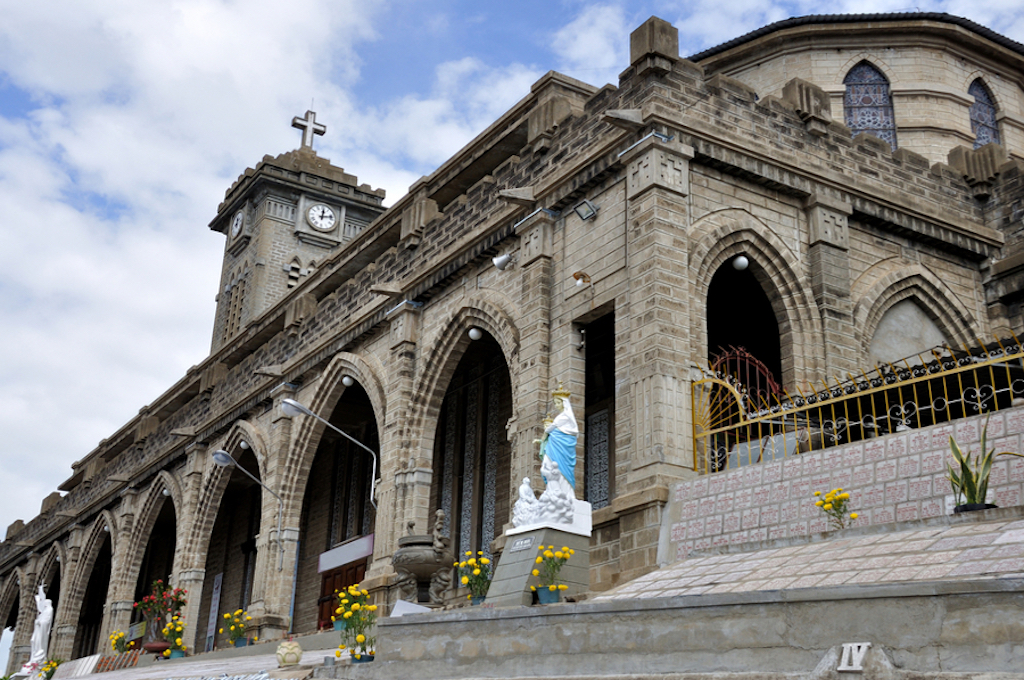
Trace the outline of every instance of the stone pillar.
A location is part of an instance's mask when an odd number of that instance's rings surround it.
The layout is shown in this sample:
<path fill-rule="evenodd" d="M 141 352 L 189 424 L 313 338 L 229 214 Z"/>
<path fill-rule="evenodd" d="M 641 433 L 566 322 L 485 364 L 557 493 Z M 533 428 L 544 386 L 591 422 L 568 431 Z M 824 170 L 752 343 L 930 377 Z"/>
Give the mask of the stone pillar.
<path fill-rule="evenodd" d="M 63 559 L 61 575 L 61 583 L 62 595 L 61 600 L 55 612 L 50 654 L 53 658 L 70 659 L 73 649 L 74 640 L 77 629 L 77 621 L 70 618 L 68 602 L 70 592 L 78 571 L 80 561 L 81 545 L 83 538 L 83 528 L 76 523 L 72 528 L 66 544 L 67 548 Z"/>
<path fill-rule="evenodd" d="M 196 549 L 195 543 L 197 536 L 190 528 L 197 525 L 197 512 L 204 472 L 207 468 L 209 456 L 207 444 L 194 442 L 186 447 L 186 461 L 182 476 L 181 492 L 183 497 L 181 507 L 176 509 L 178 523 L 176 549 L 172 573 L 173 584 L 187 591 L 187 603 L 182 613 L 182 618 L 186 623 L 186 644 L 194 650 L 203 648 L 197 644 L 197 638 L 201 645 L 205 640 L 206 622 L 198 621 L 205 571 L 205 554 L 200 555 Z"/>
<path fill-rule="evenodd" d="M 18 620 L 8 658 L 13 662 L 11 666 L 16 670 L 29 660 L 31 653 L 31 637 L 34 627 L 35 620 L 38 613 L 34 599 L 36 589 L 38 556 L 32 556 L 26 564 L 19 585 Z"/>
<path fill-rule="evenodd" d="M 686 230 L 690 220 L 687 198 L 689 191 L 689 163 L 694 149 L 674 139 L 651 136 L 634 147 L 621 159 L 626 165 L 626 230 L 630 312 L 629 347 L 621 359 L 629 364 L 630 383 L 629 410 L 624 415 L 632 434 L 629 450 L 631 465 L 624 488 L 617 488 L 612 508 L 619 520 L 619 571 L 624 582 L 657 568 L 658 529 L 668 496 L 667 487 L 676 480 L 694 475 L 693 465 L 689 359 L 691 355 L 688 255 L 689 237 Z"/>
<path fill-rule="evenodd" d="M 805 203 L 809 229 L 809 260 L 812 288 L 818 310 L 821 315 L 826 362 L 826 375 L 845 379 L 847 373 L 856 371 L 860 364 L 860 351 L 856 344 L 850 288 L 851 284 L 849 249 L 848 216 L 853 213 L 850 203 L 822 194 L 814 194 Z"/>
<path fill-rule="evenodd" d="M 513 443 L 509 490 L 514 504 L 521 479 L 531 477 L 539 485 L 539 464 L 535 440 L 543 435 L 542 421 L 552 402 L 550 369 L 552 336 L 551 329 L 551 311 L 553 267 L 552 260 L 552 244 L 553 218 L 544 212 L 539 212 L 518 226 L 517 233 L 520 237 L 520 251 L 518 260 L 521 282 L 520 307 L 521 318 L 517 321 L 520 332 L 520 361 L 518 380 L 518 411 L 509 433 Z"/>
<path fill-rule="evenodd" d="M 429 506 L 432 472 L 431 461 L 417 457 L 409 447 L 410 443 L 404 440 L 407 434 L 412 402 L 420 317 L 420 305 L 405 301 L 389 312 L 389 356 L 386 392 L 389 396 L 386 420 L 382 429 L 380 458 L 381 480 L 378 490 L 373 562 L 363 586 L 376 587 L 388 585 L 394 572 L 390 560 L 397 547 L 397 541 L 409 521 L 415 522 L 419 533 L 427 533 L 432 523 Z"/>

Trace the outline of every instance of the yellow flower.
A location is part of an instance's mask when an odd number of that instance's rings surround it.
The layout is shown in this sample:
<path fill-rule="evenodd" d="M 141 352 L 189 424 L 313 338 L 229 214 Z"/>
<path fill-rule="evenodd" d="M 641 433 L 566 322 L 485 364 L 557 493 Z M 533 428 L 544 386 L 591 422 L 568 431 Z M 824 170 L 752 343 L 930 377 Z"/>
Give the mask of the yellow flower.
<path fill-rule="evenodd" d="M 562 551 L 563 552 L 568 552 L 569 550 L 570 549 L 566 546 L 563 546 Z"/>
<path fill-rule="evenodd" d="M 859 516 L 858 513 L 852 513 L 851 512 L 850 517 L 852 520 L 856 520 Z"/>
<path fill-rule="evenodd" d="M 352 612 L 350 611 L 348 611 L 344 613 L 343 618 L 346 619 L 351 618 L 352 614 Z"/>
<path fill-rule="evenodd" d="M 548 550 L 543 553 L 543 557 L 550 559 L 554 557 L 554 553 L 550 550 Z"/>
<path fill-rule="evenodd" d="M 536 587 L 531 585 L 530 587 L 531 591 L 536 591 Z"/>
<path fill-rule="evenodd" d="M 359 611 L 361 607 L 359 603 L 353 603 L 351 607 L 352 612 L 353 611 Z"/>
<path fill-rule="evenodd" d="M 341 654 L 341 650 L 339 649 L 340 650 L 336 650 L 335 654 L 336 658 L 340 658 Z"/>
<path fill-rule="evenodd" d="M 564 554 L 560 551 L 556 551 L 553 556 L 557 559 L 562 559 L 563 555 Z"/>
<path fill-rule="evenodd" d="M 258 642 L 259 641 L 259 637 L 258 636 L 254 636 L 254 642 Z"/>
<path fill-rule="evenodd" d="M 357 643 L 361 644 L 365 642 L 366 639 L 364 634 L 360 634 L 356 636 L 356 639 Z"/>
<path fill-rule="evenodd" d="M 549 585 L 548 588 L 549 591 L 554 591 L 557 589 L 556 585 Z"/>
<path fill-rule="evenodd" d="M 169 658 L 172 650 L 168 649 L 163 652 L 163 656 L 166 658 Z"/>
<path fill-rule="evenodd" d="M 843 490 L 842 488 L 839 488 L 835 489 L 835 492 L 842 492 Z"/>
<path fill-rule="evenodd" d="M 469 581 L 469 577 L 465 575 L 461 577 L 461 581 L 462 585 L 467 585 Z"/>
<path fill-rule="evenodd" d="M 820 496 L 821 496 L 821 492 L 819 491 L 815 491 L 813 495 L 817 497 Z"/>
<path fill-rule="evenodd" d="M 229 619 L 231 618 L 230 614 L 226 613 L 223 616 L 224 619 Z"/>
<path fill-rule="evenodd" d="M 341 602 L 343 604 L 348 604 L 350 601 L 346 598 L 344 599 L 342 599 Z"/>
<path fill-rule="evenodd" d="M 541 545 L 538 548 L 539 551 L 542 552 L 545 550 L 545 546 Z"/>
<path fill-rule="evenodd" d="M 243 610 L 242 609 L 238 609 L 235 613 L 235 616 L 239 616 L 243 614 Z"/>
<path fill-rule="evenodd" d="M 223 634 L 223 628 L 220 628 L 218 632 L 221 634 Z"/>
<path fill-rule="evenodd" d="M 534 577 L 539 576 L 540 574 L 539 570 L 535 569 L 531 572 Z"/>
<path fill-rule="evenodd" d="M 820 501 L 816 501 L 815 505 L 819 507 L 823 506 L 824 505 L 824 501 L 818 500 Z"/>
<path fill-rule="evenodd" d="M 476 576 L 480 575 L 481 571 L 478 567 L 477 569 L 474 569 L 472 573 L 475 577 Z"/>
<path fill-rule="evenodd" d="M 491 561 L 487 558 L 485 557 L 480 559 L 480 563 L 484 565 L 488 565 L 490 562 Z"/>
<path fill-rule="evenodd" d="M 336 621 L 335 615 L 334 617 L 333 614 L 331 617 L 331 621 L 334 622 Z"/>
<path fill-rule="evenodd" d="M 481 551 L 477 551 L 477 555 L 481 555 L 482 557 L 483 553 L 482 551 Z"/>
<path fill-rule="evenodd" d="M 460 566 L 458 562 L 457 562 L 453 563 L 454 568 L 455 567 L 459 567 Z"/>
<path fill-rule="evenodd" d="M 246 616 L 246 621 L 251 621 L 252 619 L 252 617 L 250 616 Z"/>
<path fill-rule="evenodd" d="M 179 633 L 183 631 L 183 627 L 182 626 L 178 626 L 176 629 L 176 632 L 180 632 Z"/>
<path fill-rule="evenodd" d="M 539 556 L 538 556 L 535 561 L 535 563 L 540 564 L 543 562 L 543 557 Z"/>
<path fill-rule="evenodd" d="M 461 568 L 465 568 L 467 563 L 464 561 L 457 565 Z"/>
<path fill-rule="evenodd" d="M 558 587 L 559 590 L 565 590 L 569 587 L 565 584 L 559 584 Z"/>
<path fill-rule="evenodd" d="M 230 628 L 230 630 L 234 631 L 235 630 L 235 626 L 233 624 Z"/>
<path fill-rule="evenodd" d="M 181 638 L 177 638 L 175 642 L 176 645 L 181 646 L 182 644 L 182 640 Z"/>
<path fill-rule="evenodd" d="M 472 558 L 468 560 L 467 563 L 469 566 L 475 566 L 476 564 L 477 563 L 475 558 Z"/>
<path fill-rule="evenodd" d="M 823 507 L 824 510 L 831 510 L 833 506 L 831 503 L 826 503 Z"/>
<path fill-rule="evenodd" d="M 338 614 L 342 613 L 343 609 L 344 608 L 338 607 L 335 611 L 336 614 Z"/>
<path fill-rule="evenodd" d="M 362 596 L 366 596 L 368 595 L 368 591 L 364 589 L 360 591 L 360 593 Z"/>
<path fill-rule="evenodd" d="M 572 549 L 570 549 L 569 552 L 570 556 L 574 555 L 575 553 L 576 552 Z"/>
<path fill-rule="evenodd" d="M 467 556 L 472 556 L 472 551 L 466 551 L 464 554 Z"/>
<path fill-rule="evenodd" d="M 377 605 L 370 605 L 367 607 L 369 611 L 374 612 L 377 610 Z"/>
<path fill-rule="evenodd" d="M 354 654 L 354 658 L 357 660 L 359 660 L 361 659 L 361 655 L 359 654 Z"/>
<path fill-rule="evenodd" d="M 843 492 L 845 493 L 840 494 L 839 498 L 840 498 L 845 500 L 850 498 L 850 497 L 849 493 Z"/>

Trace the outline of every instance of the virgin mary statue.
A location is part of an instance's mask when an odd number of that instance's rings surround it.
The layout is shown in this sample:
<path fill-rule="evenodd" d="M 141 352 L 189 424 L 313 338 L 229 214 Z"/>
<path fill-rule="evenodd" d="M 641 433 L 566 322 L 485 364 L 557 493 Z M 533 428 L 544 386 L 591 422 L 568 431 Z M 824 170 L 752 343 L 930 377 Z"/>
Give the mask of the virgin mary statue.
<path fill-rule="evenodd" d="M 540 449 L 540 456 L 542 460 L 546 456 L 552 461 L 558 464 L 558 469 L 561 474 L 575 491 L 576 444 L 579 433 L 578 425 L 569 399 L 570 393 L 560 386 L 558 390 L 552 393 L 556 406 L 561 409 L 554 419 L 546 426 Z"/>

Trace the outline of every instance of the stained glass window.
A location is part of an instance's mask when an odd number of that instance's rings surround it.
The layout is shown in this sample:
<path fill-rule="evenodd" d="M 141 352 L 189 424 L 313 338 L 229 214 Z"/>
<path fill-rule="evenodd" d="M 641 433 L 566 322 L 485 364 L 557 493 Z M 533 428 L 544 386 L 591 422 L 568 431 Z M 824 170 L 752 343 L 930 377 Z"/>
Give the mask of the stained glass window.
<path fill-rule="evenodd" d="M 854 136 L 864 131 L 889 142 L 894 151 L 897 147 L 895 119 L 887 79 L 878 69 L 866 62 L 861 62 L 852 68 L 844 78 L 845 92 L 844 103 L 845 121 Z"/>
<path fill-rule="evenodd" d="M 989 143 L 1000 143 L 1000 139 L 996 116 L 996 108 L 991 94 L 980 78 L 976 79 L 970 86 L 968 92 L 975 99 L 969 110 L 972 132 L 975 136 L 974 147 L 976 149 Z"/>

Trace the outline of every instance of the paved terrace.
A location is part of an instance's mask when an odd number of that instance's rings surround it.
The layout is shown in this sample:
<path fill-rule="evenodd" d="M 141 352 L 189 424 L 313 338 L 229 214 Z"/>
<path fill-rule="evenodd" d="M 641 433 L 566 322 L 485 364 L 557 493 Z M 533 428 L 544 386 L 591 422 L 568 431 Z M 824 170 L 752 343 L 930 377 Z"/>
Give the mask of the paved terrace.
<path fill-rule="evenodd" d="M 694 552 L 686 558 L 595 598 L 613 600 L 826 587 L 843 585 L 1024 578 L 1024 507 L 1012 507 L 896 524 L 849 529 L 795 540 L 782 539 Z"/>

